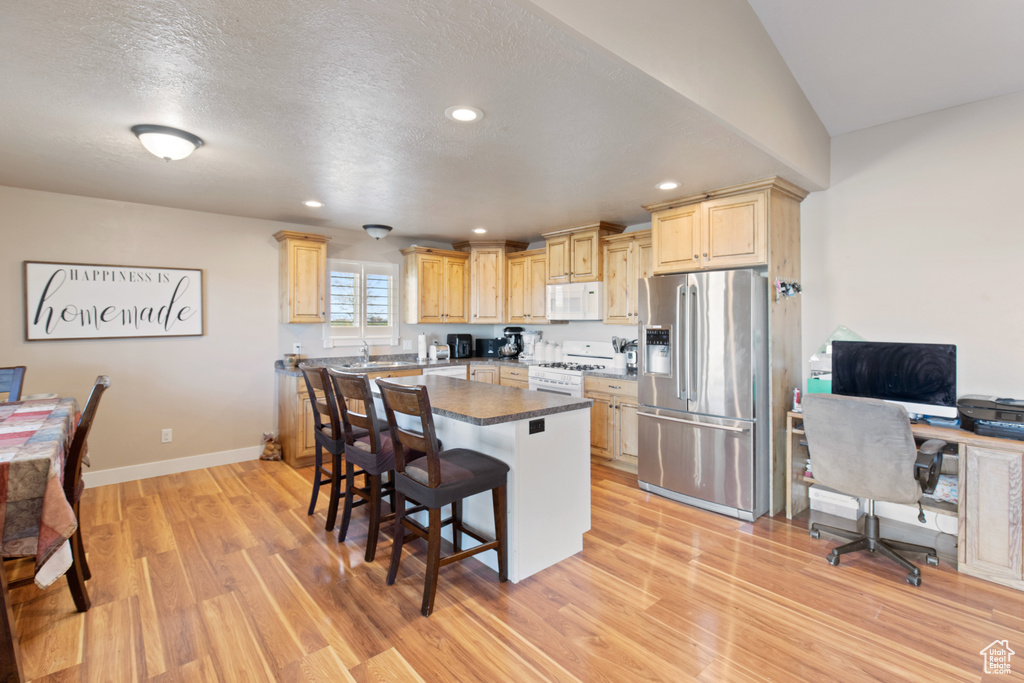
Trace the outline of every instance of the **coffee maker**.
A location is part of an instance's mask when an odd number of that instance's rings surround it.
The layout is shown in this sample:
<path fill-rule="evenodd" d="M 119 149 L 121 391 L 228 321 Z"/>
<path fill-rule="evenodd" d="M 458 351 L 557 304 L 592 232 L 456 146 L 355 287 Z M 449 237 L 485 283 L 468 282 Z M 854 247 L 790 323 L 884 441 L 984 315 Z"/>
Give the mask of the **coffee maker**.
<path fill-rule="evenodd" d="M 500 353 L 502 357 L 509 358 L 516 358 L 523 349 L 523 341 L 522 334 L 525 328 L 519 327 L 506 327 L 503 331 L 503 335 L 506 340 L 506 344 L 501 348 Z"/>

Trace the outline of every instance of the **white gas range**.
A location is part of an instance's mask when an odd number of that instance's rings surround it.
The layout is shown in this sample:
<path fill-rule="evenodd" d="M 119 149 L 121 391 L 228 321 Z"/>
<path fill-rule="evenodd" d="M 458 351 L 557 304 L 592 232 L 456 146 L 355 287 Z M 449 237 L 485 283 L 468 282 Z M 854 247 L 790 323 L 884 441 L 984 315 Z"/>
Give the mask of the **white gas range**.
<path fill-rule="evenodd" d="M 584 394 L 583 373 L 588 370 L 596 370 L 611 366 L 613 359 L 613 348 L 611 342 L 597 342 L 567 341 L 562 344 L 563 361 L 531 364 L 528 371 L 529 389 L 581 398 Z"/>

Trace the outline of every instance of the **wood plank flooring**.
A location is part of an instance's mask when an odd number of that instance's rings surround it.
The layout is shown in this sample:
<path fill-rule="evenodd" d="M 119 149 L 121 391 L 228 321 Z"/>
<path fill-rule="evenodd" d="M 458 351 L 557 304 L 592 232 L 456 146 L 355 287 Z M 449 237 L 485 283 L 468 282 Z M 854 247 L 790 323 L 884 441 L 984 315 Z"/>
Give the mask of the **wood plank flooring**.
<path fill-rule="evenodd" d="M 812 540 L 800 526 L 772 517 L 750 524 L 694 509 L 639 491 L 635 476 L 595 464 L 592 468 L 592 526 L 581 553 L 520 583 L 499 585 L 494 572 L 471 560 L 442 569 L 434 615 L 419 616 L 425 550 L 421 542 L 409 544 L 395 587 L 385 586 L 390 533 L 382 540 L 375 563 L 363 563 L 367 512 L 357 509 L 346 544 L 323 530 L 326 494 L 312 517 L 306 515 L 312 470 L 258 461 L 86 490 L 82 505 L 84 537 L 93 577 L 89 584 L 93 609 L 79 615 L 63 579 L 44 592 L 30 586 L 11 592 L 28 678 L 40 681 L 544 681 L 819 681 L 978 681 L 984 676 L 980 650 L 998 638 L 1020 653 L 1011 665 L 1024 675 L 1024 594 L 940 568 L 923 567 L 923 587 L 909 587 L 901 569 L 868 555 L 845 556 L 839 568 L 824 561 L 829 542 Z"/>

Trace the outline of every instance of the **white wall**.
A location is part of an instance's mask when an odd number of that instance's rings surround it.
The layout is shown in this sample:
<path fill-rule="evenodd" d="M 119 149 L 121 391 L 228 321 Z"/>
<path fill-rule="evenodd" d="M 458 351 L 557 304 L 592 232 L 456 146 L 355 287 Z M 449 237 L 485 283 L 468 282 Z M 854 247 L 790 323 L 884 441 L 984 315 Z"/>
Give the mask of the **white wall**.
<path fill-rule="evenodd" d="M 1024 169 L 1024 94 L 1015 94 L 916 117 L 836 137 L 832 141 L 831 188 L 810 195 L 802 205 L 803 353 L 805 360 L 839 323 L 870 340 L 955 343 L 958 348 L 958 392 L 1024 397 L 1024 365 L 1017 345 L 1024 334 L 1024 316 L 1020 298 L 1024 252 L 1021 203 Z"/>

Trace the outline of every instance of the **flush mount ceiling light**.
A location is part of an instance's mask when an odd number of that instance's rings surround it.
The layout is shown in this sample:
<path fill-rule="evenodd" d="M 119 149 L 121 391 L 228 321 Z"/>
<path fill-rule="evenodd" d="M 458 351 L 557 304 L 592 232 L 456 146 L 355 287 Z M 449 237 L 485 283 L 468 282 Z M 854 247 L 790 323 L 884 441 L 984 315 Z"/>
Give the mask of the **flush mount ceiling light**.
<path fill-rule="evenodd" d="M 309 208 L 320 208 L 323 206 L 322 202 L 314 200 L 308 200 L 302 203 Z"/>
<path fill-rule="evenodd" d="M 196 149 L 204 144 L 200 138 L 186 131 L 159 125 L 144 124 L 133 126 L 131 129 L 146 149 L 154 155 L 167 161 L 184 159 Z"/>
<path fill-rule="evenodd" d="M 474 233 L 479 234 L 484 234 L 488 231 L 487 230 L 483 228 L 477 228 L 473 230 Z"/>
<path fill-rule="evenodd" d="M 477 108 L 469 106 L 453 106 L 445 110 L 445 114 L 449 119 L 461 122 L 470 122 L 478 120 L 483 117 L 483 112 Z"/>
<path fill-rule="evenodd" d="M 392 230 L 391 226 L 375 224 L 369 224 L 362 226 L 369 236 L 377 240 L 387 236 Z"/>
<path fill-rule="evenodd" d="M 666 181 L 658 184 L 657 187 L 658 189 L 667 191 L 675 189 L 679 187 L 679 183 L 674 181 Z"/>

